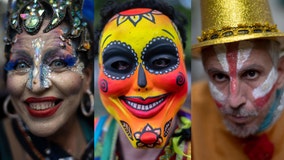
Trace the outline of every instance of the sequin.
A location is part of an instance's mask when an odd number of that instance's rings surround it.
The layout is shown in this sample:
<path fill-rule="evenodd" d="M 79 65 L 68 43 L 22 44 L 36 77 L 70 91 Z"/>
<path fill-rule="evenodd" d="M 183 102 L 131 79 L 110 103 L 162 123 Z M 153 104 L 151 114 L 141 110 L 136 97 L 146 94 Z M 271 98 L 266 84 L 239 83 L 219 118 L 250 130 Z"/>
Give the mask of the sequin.
<path fill-rule="evenodd" d="M 39 17 L 37 16 L 31 16 L 28 18 L 27 19 L 25 22 L 25 26 L 29 28 L 33 28 L 37 26 L 39 23 Z"/>

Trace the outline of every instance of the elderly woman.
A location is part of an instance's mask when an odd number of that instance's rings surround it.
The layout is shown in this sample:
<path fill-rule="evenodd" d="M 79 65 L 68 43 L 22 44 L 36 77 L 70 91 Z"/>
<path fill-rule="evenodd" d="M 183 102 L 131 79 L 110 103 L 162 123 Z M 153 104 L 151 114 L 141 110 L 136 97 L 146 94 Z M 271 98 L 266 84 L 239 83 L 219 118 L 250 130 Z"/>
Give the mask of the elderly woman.
<path fill-rule="evenodd" d="M 59 159 L 63 158 L 76 159 L 93 159 L 93 132 L 92 115 L 89 120 L 87 117 L 93 114 L 93 96 L 89 88 L 92 80 L 92 72 L 93 54 L 90 49 L 91 43 L 87 23 L 83 21 L 81 12 L 82 8 L 82 0 L 62 0 L 58 1 L 40 0 L 28 0 L 20 1 L 10 3 L 11 8 L 9 14 L 5 51 L 7 62 L 5 66 L 6 76 L 6 85 L 9 94 L 4 104 L 4 109 L 8 116 L 1 124 L 0 134 L 0 151 L 1 159 Z"/>

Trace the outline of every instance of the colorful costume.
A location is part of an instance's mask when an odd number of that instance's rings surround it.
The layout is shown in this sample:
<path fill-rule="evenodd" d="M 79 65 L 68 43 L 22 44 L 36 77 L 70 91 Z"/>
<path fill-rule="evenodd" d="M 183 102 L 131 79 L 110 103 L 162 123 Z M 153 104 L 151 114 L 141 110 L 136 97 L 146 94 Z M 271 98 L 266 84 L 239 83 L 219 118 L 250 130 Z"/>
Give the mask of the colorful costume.
<path fill-rule="evenodd" d="M 203 66 L 208 76 L 208 82 L 197 82 L 192 85 L 192 104 L 191 109 L 193 117 L 192 133 L 193 153 L 194 160 L 217 159 L 231 159 L 270 160 L 283 159 L 284 155 L 282 151 L 284 146 L 283 129 L 280 123 L 284 120 L 283 111 L 283 76 L 281 71 L 283 68 L 283 57 L 278 56 L 283 45 L 283 41 L 284 33 L 279 31 L 273 21 L 270 11 L 268 0 L 258 0 L 254 1 L 238 0 L 229 1 L 223 0 L 201 0 L 202 20 L 202 35 L 198 37 L 199 43 L 192 45 L 192 56 L 202 58 Z M 252 66 L 262 66 L 258 68 Z"/>

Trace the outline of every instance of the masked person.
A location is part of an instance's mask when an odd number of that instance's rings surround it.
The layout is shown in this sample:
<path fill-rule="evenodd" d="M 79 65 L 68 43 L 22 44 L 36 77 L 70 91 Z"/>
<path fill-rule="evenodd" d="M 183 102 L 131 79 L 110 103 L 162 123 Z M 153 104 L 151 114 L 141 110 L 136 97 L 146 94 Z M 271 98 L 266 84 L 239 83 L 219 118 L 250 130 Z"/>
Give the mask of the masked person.
<path fill-rule="evenodd" d="M 187 159 L 190 149 L 189 143 L 190 135 L 190 125 L 189 114 L 180 109 L 184 102 L 187 95 L 188 86 L 186 69 L 184 61 L 185 31 L 183 27 L 185 21 L 174 12 L 173 8 L 161 1 L 147 0 L 138 0 L 126 2 L 122 4 L 108 3 L 106 8 L 102 10 L 102 16 L 101 29 L 96 36 L 101 38 L 98 45 L 100 71 L 99 72 L 98 82 L 101 99 L 110 116 L 103 116 L 95 119 L 95 159 L 124 159 L 124 160 L 137 158 L 141 159 Z"/>
<path fill-rule="evenodd" d="M 202 16 L 202 27 L 203 33 L 199 39 L 199 43 L 192 46 L 193 55 L 201 57 L 205 71 L 209 79 L 208 83 L 198 82 L 192 86 L 192 110 L 193 120 L 192 133 L 193 151 L 194 159 L 198 160 L 211 159 L 234 159 L 238 160 L 243 159 L 258 160 L 283 159 L 284 155 L 283 151 L 284 143 L 282 122 L 284 121 L 283 110 L 284 105 L 283 101 L 284 67 L 284 59 L 280 52 L 283 42 L 284 33 L 279 31 L 273 21 L 270 11 L 269 5 L 267 0 L 248 1 L 244 0 L 235 0 L 231 1 L 219 0 L 201 0 Z"/>
<path fill-rule="evenodd" d="M 58 1 L 38 0 L 10 1 L 10 3 L 7 32 L 5 39 L 5 54 L 7 61 L 5 66 L 6 74 L 6 84 L 9 95 L 4 103 L 4 109 L 8 116 L 1 124 L 0 133 L 0 151 L 1 159 L 49 159 L 53 160 L 62 159 L 93 159 L 93 110 L 94 98 L 90 90 L 90 84 L 92 80 L 93 67 L 93 53 L 90 48 L 91 44 L 91 37 L 88 30 L 88 25 L 82 18 L 82 0 L 63 0 Z"/>

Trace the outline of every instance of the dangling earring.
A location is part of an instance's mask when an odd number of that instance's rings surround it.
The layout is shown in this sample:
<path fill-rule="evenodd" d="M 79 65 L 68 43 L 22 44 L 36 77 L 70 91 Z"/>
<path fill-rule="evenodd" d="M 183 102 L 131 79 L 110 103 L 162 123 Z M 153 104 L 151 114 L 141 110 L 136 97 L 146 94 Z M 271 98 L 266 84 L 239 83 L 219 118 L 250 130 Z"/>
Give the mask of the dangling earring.
<path fill-rule="evenodd" d="M 3 105 L 4 109 L 4 112 L 9 118 L 14 119 L 18 118 L 18 115 L 16 114 L 9 113 L 8 109 L 8 105 L 11 98 L 10 96 L 11 95 L 7 96 L 5 100 Z"/>
<path fill-rule="evenodd" d="M 89 111 L 87 111 L 85 106 L 84 104 L 84 100 L 81 100 L 81 110 L 84 116 L 89 117 L 94 111 L 94 96 L 90 90 L 89 89 L 85 92 L 88 94 L 90 101 L 90 106 Z"/>

